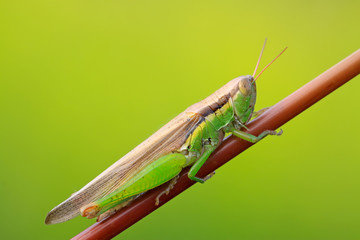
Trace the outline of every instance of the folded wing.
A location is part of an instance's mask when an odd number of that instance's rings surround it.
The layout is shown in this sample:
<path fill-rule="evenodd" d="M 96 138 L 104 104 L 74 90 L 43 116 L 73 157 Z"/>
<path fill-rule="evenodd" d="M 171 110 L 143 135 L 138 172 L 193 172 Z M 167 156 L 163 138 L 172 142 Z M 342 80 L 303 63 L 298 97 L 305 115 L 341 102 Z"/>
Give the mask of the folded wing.
<path fill-rule="evenodd" d="M 160 157 L 167 154 L 178 150 L 184 143 L 187 137 L 196 127 L 202 120 L 201 116 L 197 114 L 187 113 L 183 112 L 139 145 L 126 155 L 120 159 L 94 179 L 81 189 L 49 212 L 45 221 L 46 224 L 53 224 L 63 222 L 73 218 L 80 213 L 79 209 L 83 206 L 99 199 L 114 191 L 125 183 L 129 179 L 135 175 L 145 167 Z"/>

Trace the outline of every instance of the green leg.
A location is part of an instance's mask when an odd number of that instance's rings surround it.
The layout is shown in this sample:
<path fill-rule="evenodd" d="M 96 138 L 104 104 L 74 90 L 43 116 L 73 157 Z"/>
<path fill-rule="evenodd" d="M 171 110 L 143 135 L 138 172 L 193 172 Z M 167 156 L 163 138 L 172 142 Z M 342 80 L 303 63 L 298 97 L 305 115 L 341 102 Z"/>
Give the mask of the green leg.
<path fill-rule="evenodd" d="M 102 213 L 101 211 L 99 216 L 98 216 L 96 221 L 99 222 L 108 217 L 112 215 L 117 211 L 125 207 L 133 201 L 138 195 L 134 196 L 127 199 L 123 200 L 115 205 L 113 207 L 106 211 Z"/>
<path fill-rule="evenodd" d="M 196 175 L 200 169 L 209 157 L 211 154 L 216 148 L 217 147 L 211 146 L 207 148 L 209 149 L 205 149 L 204 153 L 202 155 L 194 164 L 191 168 L 188 173 L 188 177 L 192 180 L 198 182 L 203 183 L 210 178 L 214 174 L 211 174 L 204 178 L 200 178 L 196 177 Z"/>
<path fill-rule="evenodd" d="M 162 157 L 157 160 L 146 167 L 132 178 L 128 182 L 112 193 L 100 199 L 81 208 L 81 215 L 88 218 L 92 218 L 113 208 L 118 204 L 122 203 L 127 200 L 134 196 L 149 190 L 158 186 L 170 180 L 178 175 L 182 169 L 186 164 L 186 159 L 184 155 L 179 153 L 174 153 Z"/>
<path fill-rule="evenodd" d="M 259 141 L 268 135 L 275 135 L 280 136 L 283 132 L 281 129 L 278 133 L 275 131 L 267 130 L 263 132 L 258 136 L 255 136 L 251 134 L 238 130 L 234 129 L 232 132 L 232 134 L 242 139 L 252 143 L 255 143 Z"/>
<path fill-rule="evenodd" d="M 251 120 L 252 120 L 258 117 L 271 108 L 272 107 L 267 107 L 265 108 L 258 110 L 260 111 L 254 112 L 253 112 L 251 116 Z"/>
<path fill-rule="evenodd" d="M 173 189 L 173 188 L 177 182 L 177 181 L 179 177 L 179 175 L 178 175 L 172 179 L 169 183 L 168 187 L 165 190 L 158 194 L 158 195 L 155 200 L 155 204 L 157 207 L 160 203 L 160 197 L 165 194 L 167 195 L 169 194 L 171 189 Z"/>

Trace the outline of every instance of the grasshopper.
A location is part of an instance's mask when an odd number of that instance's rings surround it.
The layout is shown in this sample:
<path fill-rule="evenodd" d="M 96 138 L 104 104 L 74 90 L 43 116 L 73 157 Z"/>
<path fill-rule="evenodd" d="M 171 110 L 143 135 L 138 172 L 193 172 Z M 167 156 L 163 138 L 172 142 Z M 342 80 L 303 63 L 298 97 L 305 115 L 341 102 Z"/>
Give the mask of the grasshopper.
<path fill-rule="evenodd" d="M 138 146 L 115 163 L 77 192 L 49 212 L 45 220 L 45 224 L 54 224 L 69 220 L 80 214 L 84 217 L 91 218 L 98 217 L 98 220 L 110 215 L 116 210 L 125 206 L 138 196 L 147 191 L 165 183 L 169 183 L 169 187 L 159 195 L 154 204 L 158 204 L 161 195 L 169 192 L 176 182 L 177 177 L 183 168 L 191 166 L 187 176 L 192 180 L 203 184 L 212 174 L 200 179 L 196 174 L 212 153 L 222 142 L 225 134 L 232 134 L 247 141 L 254 143 L 269 135 L 281 135 L 282 131 L 266 130 L 256 137 L 244 131 L 249 120 L 258 114 L 254 111 L 256 99 L 256 80 L 263 72 L 269 66 L 284 52 L 286 48 L 276 57 L 255 77 L 265 47 L 266 39 L 256 65 L 253 75 L 240 76 L 232 80 L 205 99 L 189 107 Z"/>

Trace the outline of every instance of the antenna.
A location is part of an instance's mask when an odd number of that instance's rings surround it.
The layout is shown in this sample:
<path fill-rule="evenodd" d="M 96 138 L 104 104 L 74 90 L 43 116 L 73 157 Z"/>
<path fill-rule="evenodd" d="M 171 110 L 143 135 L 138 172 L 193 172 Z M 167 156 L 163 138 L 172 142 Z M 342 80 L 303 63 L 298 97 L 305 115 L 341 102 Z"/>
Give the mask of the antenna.
<path fill-rule="evenodd" d="M 279 56 L 280 58 L 280 55 L 289 47 L 285 47 L 280 53 L 280 54 L 277 55 L 269 64 L 265 66 L 263 70 L 255 77 L 254 81 L 256 81 L 259 76 L 274 62 Z"/>
<path fill-rule="evenodd" d="M 267 39 L 266 37 L 261 51 L 261 52 L 256 65 L 254 72 L 252 76 L 255 77 L 256 72 L 258 68 L 260 61 L 262 57 L 262 55 L 264 51 L 265 46 L 267 41 Z"/>

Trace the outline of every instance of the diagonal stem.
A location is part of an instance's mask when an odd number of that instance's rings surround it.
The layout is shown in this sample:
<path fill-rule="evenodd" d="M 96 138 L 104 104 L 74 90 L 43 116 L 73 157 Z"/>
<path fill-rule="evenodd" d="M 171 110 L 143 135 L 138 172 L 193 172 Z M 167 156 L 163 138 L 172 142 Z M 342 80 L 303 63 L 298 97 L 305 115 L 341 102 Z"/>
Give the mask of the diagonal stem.
<path fill-rule="evenodd" d="M 249 128 L 248 132 L 254 135 L 258 135 L 265 130 L 272 130 L 278 128 L 342 85 L 356 76 L 360 73 L 360 49 L 355 52 L 290 95 L 272 107 L 260 116 L 251 122 L 247 127 Z M 117 235 L 161 206 L 191 186 L 195 183 L 188 178 L 187 173 L 189 169 L 184 169 L 181 173 L 177 183 L 168 195 L 163 195 L 158 206 L 154 205 L 156 196 L 167 188 L 167 183 L 161 186 L 149 191 L 134 201 L 130 206 L 123 209 L 104 221 L 94 224 L 73 238 L 75 240 L 109 239 Z M 218 168 L 248 148 L 253 144 L 232 136 L 225 140 L 221 146 L 212 154 L 205 164 L 200 170 L 197 176 L 204 177 Z"/>

